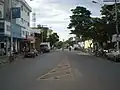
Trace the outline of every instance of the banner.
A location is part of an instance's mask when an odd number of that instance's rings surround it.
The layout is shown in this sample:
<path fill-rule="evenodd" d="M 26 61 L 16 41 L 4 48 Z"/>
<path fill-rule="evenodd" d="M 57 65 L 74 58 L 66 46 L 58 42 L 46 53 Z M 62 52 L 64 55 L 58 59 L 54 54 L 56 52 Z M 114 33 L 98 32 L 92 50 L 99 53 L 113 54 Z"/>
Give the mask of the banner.
<path fill-rule="evenodd" d="M 21 16 L 21 12 L 20 7 L 16 7 L 12 8 L 12 18 L 14 19 L 22 17 Z"/>

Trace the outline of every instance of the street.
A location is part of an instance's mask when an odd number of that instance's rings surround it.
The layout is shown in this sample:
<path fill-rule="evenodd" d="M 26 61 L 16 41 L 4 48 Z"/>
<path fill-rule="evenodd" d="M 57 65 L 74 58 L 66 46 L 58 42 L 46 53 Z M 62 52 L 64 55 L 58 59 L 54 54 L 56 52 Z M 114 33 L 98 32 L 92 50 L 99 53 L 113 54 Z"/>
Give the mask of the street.
<path fill-rule="evenodd" d="M 117 63 L 102 59 L 98 57 L 92 56 L 88 54 L 82 53 L 84 52 L 70 51 L 72 52 L 66 51 L 56 51 L 54 52 L 46 53 L 39 56 L 33 59 L 34 58 L 29 58 L 22 60 L 14 62 L 8 65 L 6 65 L 0 68 L 0 90 L 120 90 L 120 63 Z"/>

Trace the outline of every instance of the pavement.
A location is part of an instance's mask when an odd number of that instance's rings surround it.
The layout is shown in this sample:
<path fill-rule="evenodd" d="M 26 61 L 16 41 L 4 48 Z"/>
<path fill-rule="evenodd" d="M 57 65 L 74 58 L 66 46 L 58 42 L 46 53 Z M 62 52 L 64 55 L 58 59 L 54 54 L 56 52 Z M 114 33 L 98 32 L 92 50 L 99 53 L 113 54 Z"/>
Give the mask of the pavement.
<path fill-rule="evenodd" d="M 60 51 L 43 54 L 33 59 L 34 58 L 27 58 L 23 60 L 18 60 L 13 63 L 5 65 L 3 66 L 5 67 L 0 68 L 0 90 L 120 90 L 120 63 L 116 63 L 90 55 L 82 52 L 76 51 L 70 51 L 66 50 L 64 51 Z"/>
<path fill-rule="evenodd" d="M 7 56 L 0 56 L 0 67 L 2 67 L 4 65 L 9 63 L 9 57 Z M 17 55 L 15 59 L 15 60 L 19 60 L 23 59 L 23 55 Z"/>

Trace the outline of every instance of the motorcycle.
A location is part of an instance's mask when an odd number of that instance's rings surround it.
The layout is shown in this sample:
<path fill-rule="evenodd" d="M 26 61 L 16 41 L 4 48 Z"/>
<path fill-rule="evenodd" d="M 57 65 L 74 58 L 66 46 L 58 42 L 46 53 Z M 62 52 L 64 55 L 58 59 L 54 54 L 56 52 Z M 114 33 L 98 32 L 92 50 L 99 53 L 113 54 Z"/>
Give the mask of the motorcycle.
<path fill-rule="evenodd" d="M 71 51 L 71 48 L 69 48 L 69 51 Z"/>

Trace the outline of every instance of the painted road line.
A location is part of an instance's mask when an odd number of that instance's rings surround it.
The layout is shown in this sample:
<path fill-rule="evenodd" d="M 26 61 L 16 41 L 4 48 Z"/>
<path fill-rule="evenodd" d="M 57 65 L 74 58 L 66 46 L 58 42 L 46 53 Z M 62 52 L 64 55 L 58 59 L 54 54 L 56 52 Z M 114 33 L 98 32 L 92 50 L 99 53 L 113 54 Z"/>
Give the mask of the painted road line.
<path fill-rule="evenodd" d="M 63 76 L 64 76 L 65 79 L 65 75 L 67 79 L 67 75 L 69 75 L 73 76 L 71 68 L 69 61 L 70 60 L 63 60 L 59 65 L 47 73 L 37 78 L 37 80 L 51 80 L 55 79 L 56 80 L 59 76 L 59 78 Z M 71 76 L 70 78 L 72 78 Z"/>

